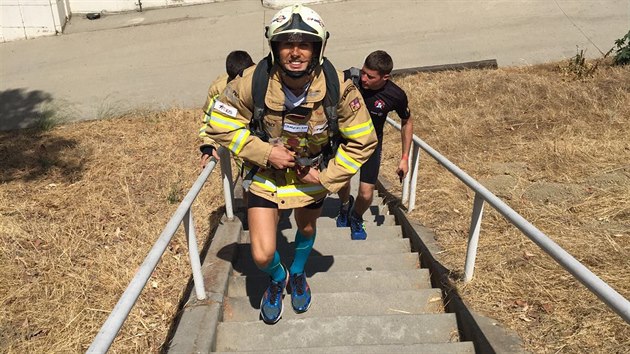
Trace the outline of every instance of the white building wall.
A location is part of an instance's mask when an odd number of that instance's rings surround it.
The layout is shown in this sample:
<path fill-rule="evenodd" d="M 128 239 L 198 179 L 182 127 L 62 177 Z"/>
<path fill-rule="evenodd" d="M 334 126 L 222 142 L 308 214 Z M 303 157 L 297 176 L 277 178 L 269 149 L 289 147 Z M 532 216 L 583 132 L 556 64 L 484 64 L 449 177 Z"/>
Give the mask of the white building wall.
<path fill-rule="evenodd" d="M 139 10 L 139 0 L 0 0 L 0 42 L 31 38 L 62 33 L 65 25 L 71 14 L 80 14 L 96 12 L 118 12 Z M 141 0 L 143 9 L 188 5 L 223 1 L 225 0 Z"/>
<path fill-rule="evenodd" d="M 67 0 L 0 0 L 0 41 L 5 42 L 20 39 L 27 39 L 47 35 L 54 35 L 62 32 L 66 22 L 70 15 Z"/>

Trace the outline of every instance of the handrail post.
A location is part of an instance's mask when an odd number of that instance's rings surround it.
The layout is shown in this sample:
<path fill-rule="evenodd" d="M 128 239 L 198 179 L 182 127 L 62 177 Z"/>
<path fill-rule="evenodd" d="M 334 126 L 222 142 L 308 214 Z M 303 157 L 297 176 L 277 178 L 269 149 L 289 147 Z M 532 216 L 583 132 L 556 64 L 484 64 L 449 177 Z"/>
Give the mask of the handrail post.
<path fill-rule="evenodd" d="M 219 147 L 218 152 L 220 156 L 221 172 L 223 183 L 223 187 L 225 203 L 226 212 L 226 216 L 231 222 L 234 218 L 233 206 L 234 198 L 234 188 L 232 180 L 231 155 L 230 151 L 223 147 Z"/>
<path fill-rule="evenodd" d="M 478 245 L 481 223 L 484 205 L 484 199 L 479 193 L 475 193 L 471 222 L 469 233 L 469 238 L 465 263 L 464 280 L 465 282 L 469 282 L 473 276 L 476 257 Z"/>
<path fill-rule="evenodd" d="M 201 270 L 201 263 L 198 249 L 194 222 L 191 210 L 189 208 L 184 217 L 183 221 L 185 232 L 187 236 L 188 249 L 190 262 L 191 265 L 196 295 L 198 300 L 205 300 L 206 298 L 205 288 L 203 276 Z"/>
<path fill-rule="evenodd" d="M 411 173 L 411 184 L 409 192 L 409 198 L 408 213 L 414 210 L 415 206 L 416 198 L 416 193 L 418 174 L 420 155 L 420 147 L 414 143 L 413 148 L 412 158 L 410 161 L 412 168 L 408 169 Z M 407 175 L 409 177 L 409 171 Z"/>
<path fill-rule="evenodd" d="M 410 198 L 410 193 L 409 189 L 410 185 L 410 179 L 411 177 L 409 173 L 405 176 L 405 177 L 403 181 L 402 190 L 402 194 L 401 201 L 402 205 L 403 205 L 407 204 Z M 411 171 L 412 162 L 409 158 L 407 162 L 408 167 L 408 171 Z"/>

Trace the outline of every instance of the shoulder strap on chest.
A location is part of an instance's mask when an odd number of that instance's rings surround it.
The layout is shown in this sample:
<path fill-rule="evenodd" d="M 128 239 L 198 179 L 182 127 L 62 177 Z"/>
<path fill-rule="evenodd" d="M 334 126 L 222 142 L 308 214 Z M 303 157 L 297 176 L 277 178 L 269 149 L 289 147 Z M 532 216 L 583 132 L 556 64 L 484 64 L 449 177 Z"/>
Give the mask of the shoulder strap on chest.
<path fill-rule="evenodd" d="M 261 60 L 256 66 L 253 76 L 252 85 L 252 95 L 254 106 L 253 115 L 250 124 L 250 129 L 251 133 L 257 136 L 264 141 L 268 141 L 268 137 L 263 126 L 263 119 L 265 112 L 265 97 L 268 85 L 270 71 L 271 69 L 271 58 L 270 55 Z"/>

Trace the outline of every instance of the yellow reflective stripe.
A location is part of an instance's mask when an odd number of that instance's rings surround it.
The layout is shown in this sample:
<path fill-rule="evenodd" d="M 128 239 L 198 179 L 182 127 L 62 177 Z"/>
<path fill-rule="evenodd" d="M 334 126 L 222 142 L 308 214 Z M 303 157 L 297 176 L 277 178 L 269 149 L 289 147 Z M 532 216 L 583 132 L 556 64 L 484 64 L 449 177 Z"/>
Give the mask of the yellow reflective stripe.
<path fill-rule="evenodd" d="M 241 128 L 245 128 L 245 125 L 237 120 L 228 117 L 214 110 L 211 115 L 211 124 L 225 129 L 232 130 L 236 130 Z"/>
<path fill-rule="evenodd" d="M 257 185 L 262 188 L 272 192 L 275 192 L 277 188 L 275 184 L 272 180 L 266 178 L 257 173 L 257 174 L 254 175 L 253 180 L 253 184 Z M 247 166 L 244 166 L 244 175 L 246 175 L 250 172 L 251 168 Z"/>
<path fill-rule="evenodd" d="M 322 193 L 326 191 L 325 187 L 318 185 L 307 184 L 305 185 L 291 185 L 278 187 L 278 192 L 277 190 L 278 197 L 288 197 L 299 196 L 314 195 Z"/>
<path fill-rule="evenodd" d="M 208 136 L 206 132 L 205 133 L 207 126 L 205 124 L 204 125 L 199 131 L 199 137 L 203 138 Z"/>
<path fill-rule="evenodd" d="M 340 164 L 353 173 L 357 172 L 361 165 L 360 163 L 359 163 L 344 152 L 342 148 L 338 148 L 337 153 L 335 157 L 335 161 L 339 164 Z"/>
<path fill-rule="evenodd" d="M 205 124 L 209 123 L 211 118 L 208 114 L 204 114 L 204 116 L 203 123 Z"/>
<path fill-rule="evenodd" d="M 204 111 L 205 112 L 209 112 L 213 109 L 216 99 L 219 95 L 216 95 L 212 96 L 208 103 L 208 105 Z"/>
<path fill-rule="evenodd" d="M 246 129 L 240 129 L 234 136 L 228 148 L 235 154 L 238 155 L 243 147 L 246 141 L 250 134 L 250 131 Z"/>
<path fill-rule="evenodd" d="M 345 128 L 341 128 L 340 130 L 343 136 L 346 138 L 354 139 L 371 133 L 374 129 L 371 119 L 369 121 L 356 125 Z"/>

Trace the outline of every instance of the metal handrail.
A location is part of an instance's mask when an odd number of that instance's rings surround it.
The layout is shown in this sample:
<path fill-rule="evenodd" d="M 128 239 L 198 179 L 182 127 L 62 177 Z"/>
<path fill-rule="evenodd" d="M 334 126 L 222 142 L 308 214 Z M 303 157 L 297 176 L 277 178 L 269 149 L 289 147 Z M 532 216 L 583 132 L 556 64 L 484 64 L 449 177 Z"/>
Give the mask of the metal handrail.
<path fill-rule="evenodd" d="M 183 222 L 187 239 L 196 295 L 198 300 L 206 299 L 205 287 L 201 270 L 201 262 L 198 251 L 193 218 L 191 208 L 193 203 L 217 162 L 215 158 L 211 158 L 209 163 L 203 170 L 169 221 L 114 308 L 89 347 L 86 353 L 106 353 L 110 347 L 119 331 L 160 260 L 169 243 L 179 227 Z M 232 220 L 234 216 L 232 208 L 233 202 L 233 191 L 231 167 L 231 156 L 228 150 L 220 146 L 219 151 L 227 218 Z"/>
<path fill-rule="evenodd" d="M 413 161 L 414 168 L 405 178 L 414 181 L 408 191 L 403 191 L 402 201 L 409 201 L 408 211 L 413 210 L 412 205 L 415 205 L 415 187 L 418 171 L 419 147 L 475 192 L 468 245 L 464 279 L 466 282 L 472 279 L 477 248 L 484 202 L 488 203 L 504 217 L 577 279 L 629 324 L 630 322 L 630 302 L 587 268 L 547 236 L 478 182 L 415 135 L 413 139 L 414 146 Z M 400 131 L 401 125 L 388 117 L 387 122 Z M 406 197 L 403 192 L 409 193 Z"/>

